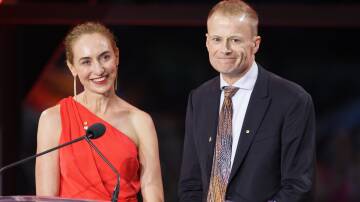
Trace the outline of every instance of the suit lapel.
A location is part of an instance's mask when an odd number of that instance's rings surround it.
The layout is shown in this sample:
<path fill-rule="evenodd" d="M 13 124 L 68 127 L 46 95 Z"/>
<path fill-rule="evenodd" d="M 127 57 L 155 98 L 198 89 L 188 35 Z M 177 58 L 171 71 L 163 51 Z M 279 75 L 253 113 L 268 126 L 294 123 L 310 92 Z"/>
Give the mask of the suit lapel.
<path fill-rule="evenodd" d="M 246 113 L 240 136 L 239 142 L 237 148 L 233 164 L 229 179 L 229 184 L 241 165 L 253 141 L 253 140 L 267 110 L 268 106 L 270 102 L 270 99 L 268 95 L 268 73 L 263 69 L 259 65 L 259 71 L 258 78 L 254 87 L 249 103 Z"/>
<path fill-rule="evenodd" d="M 206 128 L 206 132 L 203 140 L 202 140 L 206 146 L 205 145 L 206 150 L 205 155 L 206 153 L 206 167 L 208 174 L 207 176 L 210 176 L 212 167 L 214 150 L 216 139 L 217 130 L 219 113 L 219 108 L 221 92 L 220 87 L 220 80 L 218 76 L 217 78 L 213 83 L 210 88 L 205 98 L 206 99 L 204 107 L 205 112 L 204 115 L 205 124 L 204 127 Z"/>

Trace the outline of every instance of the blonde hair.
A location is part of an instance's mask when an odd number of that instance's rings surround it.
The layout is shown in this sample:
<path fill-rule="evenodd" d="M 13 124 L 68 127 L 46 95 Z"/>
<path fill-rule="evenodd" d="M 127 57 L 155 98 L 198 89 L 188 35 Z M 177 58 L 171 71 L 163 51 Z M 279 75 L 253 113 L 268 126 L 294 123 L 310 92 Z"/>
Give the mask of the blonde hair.
<path fill-rule="evenodd" d="M 110 42 L 115 53 L 118 58 L 118 54 L 119 52 L 116 43 L 116 39 L 113 33 L 106 27 L 102 24 L 97 22 L 84 22 L 86 23 L 79 24 L 72 28 L 65 38 L 64 43 L 67 61 L 73 64 L 73 58 L 74 56 L 72 47 L 76 40 L 80 38 L 81 36 L 85 34 L 89 34 L 98 33 L 106 37 Z"/>
<path fill-rule="evenodd" d="M 241 14 L 243 18 L 247 18 L 252 20 L 249 22 L 251 22 L 253 30 L 253 34 L 256 36 L 258 33 L 258 21 L 259 23 L 258 15 L 255 10 L 242 0 L 223 0 L 216 4 L 209 12 L 207 20 L 209 20 L 215 13 L 219 13 L 228 16 L 241 16 Z"/>

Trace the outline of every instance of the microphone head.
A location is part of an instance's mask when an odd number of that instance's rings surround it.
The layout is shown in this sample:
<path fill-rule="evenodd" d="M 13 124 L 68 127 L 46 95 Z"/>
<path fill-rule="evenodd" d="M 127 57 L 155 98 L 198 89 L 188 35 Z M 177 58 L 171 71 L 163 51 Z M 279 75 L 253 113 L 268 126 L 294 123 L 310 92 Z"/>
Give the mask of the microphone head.
<path fill-rule="evenodd" d="M 105 133 L 106 129 L 106 127 L 101 123 L 96 123 L 92 125 L 86 130 L 86 136 L 91 139 L 96 139 L 100 137 Z"/>

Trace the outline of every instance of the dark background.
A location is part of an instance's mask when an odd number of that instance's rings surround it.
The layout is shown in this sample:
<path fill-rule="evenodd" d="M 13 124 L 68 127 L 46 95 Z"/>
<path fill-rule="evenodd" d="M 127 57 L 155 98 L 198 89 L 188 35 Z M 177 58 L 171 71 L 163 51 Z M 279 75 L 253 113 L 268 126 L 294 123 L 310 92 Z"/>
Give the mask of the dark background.
<path fill-rule="evenodd" d="M 67 32 L 74 24 L 87 20 L 101 21 L 108 25 L 117 37 L 120 50 L 120 63 L 118 95 L 152 115 L 157 129 L 166 201 L 177 201 L 176 191 L 182 152 L 182 148 L 186 102 L 189 91 L 217 74 L 209 65 L 205 41 L 205 23 L 208 10 L 216 1 L 194 0 L 134 0 L 118 1 L 114 0 L 94 1 L 17 1 L 11 0 L 0 3 L 0 164 L 3 166 L 35 153 L 37 123 L 41 110 L 28 101 L 35 84 L 43 77 L 48 77 L 44 70 L 54 68 L 70 74 L 64 64 L 62 41 Z M 292 1 L 278 0 L 248 1 L 258 10 L 260 18 L 260 34 L 263 39 L 255 60 L 272 72 L 302 85 L 313 96 L 317 117 L 317 201 L 360 201 L 360 196 L 360 135 L 360 104 L 358 87 L 360 83 L 359 74 L 358 48 L 360 44 L 360 4 L 353 0 L 296 0 Z M 31 162 L 5 172 L 0 183 L 0 195 L 34 195 L 34 163 Z M 58 91 L 61 87 L 53 87 L 53 91 Z"/>

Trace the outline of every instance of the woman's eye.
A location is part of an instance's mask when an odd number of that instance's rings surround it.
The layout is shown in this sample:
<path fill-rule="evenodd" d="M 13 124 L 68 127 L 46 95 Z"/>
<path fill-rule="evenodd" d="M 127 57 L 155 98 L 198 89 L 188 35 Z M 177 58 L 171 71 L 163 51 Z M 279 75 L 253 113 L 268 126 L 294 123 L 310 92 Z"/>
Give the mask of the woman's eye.
<path fill-rule="evenodd" d="M 91 64 L 89 60 L 86 60 L 81 63 L 83 65 L 90 65 Z"/>
<path fill-rule="evenodd" d="M 112 57 L 108 54 L 104 55 L 103 54 L 102 59 L 103 61 L 107 61 Z"/>
<path fill-rule="evenodd" d="M 104 58 L 106 60 L 110 59 L 110 55 L 105 55 Z"/>

